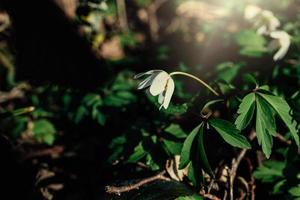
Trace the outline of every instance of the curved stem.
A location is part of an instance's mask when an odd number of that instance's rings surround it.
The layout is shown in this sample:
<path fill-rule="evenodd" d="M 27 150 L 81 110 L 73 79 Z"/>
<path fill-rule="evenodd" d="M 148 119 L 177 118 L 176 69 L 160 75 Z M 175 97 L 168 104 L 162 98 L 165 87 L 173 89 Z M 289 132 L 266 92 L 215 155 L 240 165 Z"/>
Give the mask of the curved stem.
<path fill-rule="evenodd" d="M 199 78 L 195 76 L 188 73 L 182 72 L 174 72 L 170 73 L 170 76 L 177 75 L 181 75 L 189 77 L 195 80 L 206 87 L 207 88 L 213 93 L 217 96 L 219 96 L 219 93 L 217 92 L 210 86 L 205 82 Z"/>

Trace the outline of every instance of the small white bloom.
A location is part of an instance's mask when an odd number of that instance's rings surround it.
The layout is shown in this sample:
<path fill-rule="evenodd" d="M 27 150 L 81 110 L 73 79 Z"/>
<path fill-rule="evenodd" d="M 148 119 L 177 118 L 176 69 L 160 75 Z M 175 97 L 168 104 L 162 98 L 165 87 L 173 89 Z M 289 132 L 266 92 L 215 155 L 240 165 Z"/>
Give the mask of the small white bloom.
<path fill-rule="evenodd" d="M 174 81 L 168 73 L 162 70 L 152 70 L 147 72 L 138 74 L 134 76 L 135 79 L 139 78 L 145 75 L 150 75 L 138 85 L 138 89 L 143 89 L 149 87 L 149 91 L 151 95 L 155 96 L 159 95 L 158 100 L 159 104 L 161 105 L 160 110 L 163 106 L 166 110 L 168 107 L 173 94 L 175 87 Z"/>
<path fill-rule="evenodd" d="M 261 35 L 267 35 L 276 30 L 280 25 L 280 21 L 276 18 L 272 12 L 268 10 L 264 10 L 254 5 L 249 5 L 245 8 L 244 15 L 245 19 L 246 19 L 252 22 L 257 29 L 257 33 Z"/>
<path fill-rule="evenodd" d="M 275 31 L 280 25 L 280 21 L 276 18 L 272 12 L 267 10 L 263 10 L 258 20 L 256 21 L 255 26 L 258 27 L 257 32 L 258 34 L 262 35 L 266 35 L 273 31 Z"/>
<path fill-rule="evenodd" d="M 279 48 L 279 49 L 273 57 L 274 60 L 276 61 L 282 59 L 286 54 L 289 48 L 291 42 L 290 41 L 290 36 L 287 32 L 283 31 L 274 31 L 270 33 L 270 37 L 274 39 L 270 44 L 269 47 L 271 49 Z"/>

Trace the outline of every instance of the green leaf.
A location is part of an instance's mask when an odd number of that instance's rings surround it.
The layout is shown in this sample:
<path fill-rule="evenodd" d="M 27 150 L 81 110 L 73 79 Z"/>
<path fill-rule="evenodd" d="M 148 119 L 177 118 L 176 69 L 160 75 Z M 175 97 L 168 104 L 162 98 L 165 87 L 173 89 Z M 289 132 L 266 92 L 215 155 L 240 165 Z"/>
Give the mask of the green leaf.
<path fill-rule="evenodd" d="M 240 54 L 243 55 L 253 57 L 258 57 L 262 56 L 266 51 L 267 53 L 266 42 L 266 41 L 264 37 L 258 34 L 254 31 L 250 30 L 247 30 L 237 33 L 236 37 L 236 41 L 239 45 L 241 49 L 240 50 Z"/>
<path fill-rule="evenodd" d="M 112 163 L 118 159 L 120 158 L 123 153 L 125 144 L 127 141 L 127 137 L 126 139 L 125 135 L 123 135 L 114 138 L 109 145 L 109 149 L 112 150 L 108 158 L 108 162 L 111 163 Z"/>
<path fill-rule="evenodd" d="M 91 106 L 95 104 L 100 105 L 102 105 L 102 100 L 100 95 L 99 94 L 91 93 L 87 93 L 89 94 L 85 95 L 82 101 L 84 103 L 88 106 Z"/>
<path fill-rule="evenodd" d="M 256 96 L 256 111 L 257 109 L 256 118 L 256 133 L 258 141 L 258 142 L 262 147 L 262 149 L 267 158 L 269 158 L 271 154 L 273 144 L 273 140 L 272 135 L 276 134 L 276 128 L 273 113 L 268 104 L 262 99 L 258 96 Z"/>
<path fill-rule="evenodd" d="M 155 162 L 151 154 L 150 153 L 146 155 L 146 162 L 145 164 L 149 167 L 151 167 L 149 168 L 153 171 L 155 171 L 160 169 L 159 165 Z"/>
<path fill-rule="evenodd" d="M 75 114 L 74 119 L 75 123 L 79 123 L 87 114 L 88 116 L 88 110 L 83 106 L 79 106 Z"/>
<path fill-rule="evenodd" d="M 54 143 L 56 130 L 52 123 L 50 121 L 43 119 L 39 119 L 41 120 L 34 121 L 33 125 L 33 129 L 34 137 L 40 142 L 47 143 L 45 144 L 51 145 Z"/>
<path fill-rule="evenodd" d="M 134 153 L 130 155 L 130 156 L 127 160 L 128 163 L 135 163 L 147 155 L 148 152 L 146 151 L 145 150 L 142 144 L 142 142 L 141 142 L 135 147 L 134 152 Z"/>
<path fill-rule="evenodd" d="M 215 129 L 226 142 L 235 147 L 244 148 L 248 149 L 252 147 L 251 146 L 246 137 L 240 134 L 240 131 L 231 123 L 227 121 L 219 119 L 211 119 L 210 121 L 209 119 L 209 124 Z"/>
<path fill-rule="evenodd" d="M 200 196 L 196 194 L 194 195 L 188 196 L 184 196 L 176 198 L 175 200 L 203 200 L 203 197 Z"/>
<path fill-rule="evenodd" d="M 181 128 L 180 125 L 176 124 L 170 124 L 166 129 L 165 127 L 165 131 L 168 133 L 169 133 L 177 138 L 186 138 L 187 135 L 186 134 Z"/>
<path fill-rule="evenodd" d="M 237 112 L 239 115 L 236 120 L 235 123 L 237 129 L 242 130 L 247 127 L 251 120 L 253 116 L 255 108 L 255 95 L 254 93 L 250 93 L 244 97 L 241 103 Z"/>
<path fill-rule="evenodd" d="M 167 109 L 160 110 L 165 114 L 168 115 L 181 115 L 187 112 L 188 108 L 188 107 L 187 103 L 186 103 L 180 105 L 176 105 L 172 104 L 172 101 Z M 155 98 L 155 103 L 157 106 L 158 107 L 160 106 Z"/>
<path fill-rule="evenodd" d="M 188 136 L 184 142 L 181 153 L 180 160 L 179 169 L 182 169 L 186 167 L 190 161 L 190 158 L 192 146 L 194 140 L 199 131 L 202 124 L 201 124 L 192 130 L 192 131 Z"/>
<path fill-rule="evenodd" d="M 284 179 L 285 180 L 281 180 L 276 183 L 273 187 L 273 189 L 272 194 L 279 195 L 277 194 L 282 194 L 284 192 L 284 188 L 287 181 Z M 273 181 L 271 182 L 276 182 L 274 181 Z"/>
<path fill-rule="evenodd" d="M 206 103 L 203 107 L 201 111 L 201 114 L 203 112 L 212 105 L 216 104 L 217 103 L 225 101 L 222 99 L 215 99 L 217 100 L 212 100 Z"/>
<path fill-rule="evenodd" d="M 237 75 L 242 66 L 242 64 L 238 64 L 230 62 L 226 62 L 219 64 L 217 67 L 217 71 L 218 79 L 223 80 L 229 83 L 231 83 Z"/>
<path fill-rule="evenodd" d="M 259 166 L 255 171 L 253 174 L 253 175 L 255 178 L 260 180 L 265 183 L 272 183 L 279 179 L 283 178 L 284 177 L 283 172 L 284 166 L 285 168 L 285 163 L 280 161 L 274 161 L 268 160 L 263 163 L 263 165 Z"/>
<path fill-rule="evenodd" d="M 271 95 L 260 93 L 258 93 L 261 97 L 265 99 L 273 108 L 280 117 L 287 127 L 291 133 L 298 147 L 300 146 L 299 142 L 299 136 L 296 127 L 297 125 L 296 120 L 295 122 L 290 114 L 291 109 L 287 102 L 283 99 L 279 97 Z"/>
<path fill-rule="evenodd" d="M 165 149 L 167 152 L 168 153 L 174 156 L 175 155 L 180 155 L 182 147 L 182 143 L 176 142 L 170 140 L 164 139 L 163 141 Z"/>
<path fill-rule="evenodd" d="M 194 161 L 191 161 L 190 166 L 189 164 L 188 172 L 187 176 L 188 178 L 191 182 L 194 187 L 197 187 L 199 185 L 198 182 L 203 182 L 203 177 L 202 170 L 197 167 L 197 164 L 199 164 L 194 162 Z"/>
<path fill-rule="evenodd" d="M 288 192 L 293 196 L 296 197 L 300 197 L 300 186 L 296 187 L 292 187 L 291 190 L 290 188 Z"/>
<path fill-rule="evenodd" d="M 243 79 L 245 82 L 252 83 L 257 86 L 258 84 L 255 78 L 252 74 L 247 73 L 243 75 Z"/>
<path fill-rule="evenodd" d="M 199 154 L 199 156 L 200 160 L 199 160 L 202 165 L 203 168 L 205 172 L 206 172 L 212 177 L 214 177 L 214 174 L 211 168 L 207 158 L 205 149 L 204 144 L 204 126 L 202 125 L 200 129 L 198 137 L 197 150 L 199 149 L 200 156 Z"/>
<path fill-rule="evenodd" d="M 103 126 L 105 125 L 106 121 L 106 117 L 103 113 L 99 111 L 97 115 L 97 118 L 96 119 L 99 124 Z"/>

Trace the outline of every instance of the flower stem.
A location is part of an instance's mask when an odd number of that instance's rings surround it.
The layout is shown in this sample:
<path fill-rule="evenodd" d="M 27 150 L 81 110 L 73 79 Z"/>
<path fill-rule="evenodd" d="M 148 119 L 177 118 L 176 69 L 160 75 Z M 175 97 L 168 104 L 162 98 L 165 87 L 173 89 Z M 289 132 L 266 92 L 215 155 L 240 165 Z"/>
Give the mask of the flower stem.
<path fill-rule="evenodd" d="M 170 76 L 177 75 L 181 75 L 189 77 L 195 80 L 206 87 L 207 88 L 213 93 L 217 96 L 219 96 L 219 93 L 217 92 L 210 86 L 205 82 L 199 78 L 195 76 L 188 73 L 183 72 L 179 72 L 178 71 L 170 73 Z"/>

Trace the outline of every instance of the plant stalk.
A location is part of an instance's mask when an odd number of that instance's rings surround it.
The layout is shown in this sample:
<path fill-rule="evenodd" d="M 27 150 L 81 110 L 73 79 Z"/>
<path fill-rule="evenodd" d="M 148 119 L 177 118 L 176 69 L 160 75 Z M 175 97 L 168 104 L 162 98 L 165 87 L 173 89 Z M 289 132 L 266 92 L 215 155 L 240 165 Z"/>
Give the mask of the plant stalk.
<path fill-rule="evenodd" d="M 189 77 L 195 80 L 204 86 L 208 89 L 214 94 L 217 96 L 220 96 L 220 94 L 216 91 L 204 81 L 197 77 L 188 73 L 182 72 L 181 72 L 177 71 L 179 72 L 174 72 L 170 73 L 170 76 L 177 75 L 181 75 Z"/>

